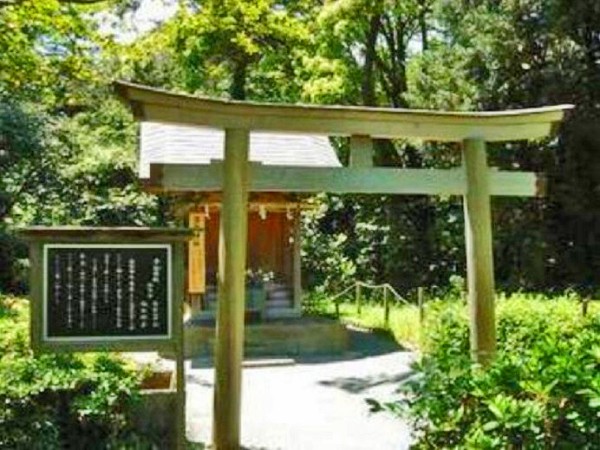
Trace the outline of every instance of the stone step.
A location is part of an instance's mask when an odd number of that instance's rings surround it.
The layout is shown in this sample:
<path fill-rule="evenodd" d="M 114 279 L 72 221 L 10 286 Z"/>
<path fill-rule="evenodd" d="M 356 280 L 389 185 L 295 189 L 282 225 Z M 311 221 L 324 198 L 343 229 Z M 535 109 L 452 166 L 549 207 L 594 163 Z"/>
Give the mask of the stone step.
<path fill-rule="evenodd" d="M 291 300 L 285 299 L 281 300 L 267 300 L 266 305 L 266 306 L 270 308 L 284 307 L 289 307 L 293 306 Z"/>

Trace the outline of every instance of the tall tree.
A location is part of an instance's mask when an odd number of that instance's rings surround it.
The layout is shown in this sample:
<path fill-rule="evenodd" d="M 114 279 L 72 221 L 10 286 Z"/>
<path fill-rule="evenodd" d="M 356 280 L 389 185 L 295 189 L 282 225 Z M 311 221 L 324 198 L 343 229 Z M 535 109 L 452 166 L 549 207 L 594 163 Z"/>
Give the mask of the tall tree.
<path fill-rule="evenodd" d="M 155 198 L 141 193 L 135 181 L 133 142 L 134 131 L 132 119 L 108 92 L 111 80 L 103 50 L 107 49 L 108 39 L 101 35 L 93 13 L 109 10 L 94 6 L 81 5 L 51 0 L 13 2 L 0 7 L 0 174 L 0 272 L 8 276 L 0 281 L 0 289 L 15 287 L 11 269 L 16 258 L 25 256 L 12 237 L 13 227 L 28 224 L 82 223 L 93 224 L 140 224 L 161 221 Z"/>
<path fill-rule="evenodd" d="M 222 93 L 225 87 L 231 97 L 237 99 L 246 99 L 252 89 L 253 73 L 260 72 L 256 66 L 267 63 L 269 70 L 287 73 L 287 81 L 293 84 L 293 70 L 289 64 L 289 57 L 306 36 L 302 26 L 303 14 L 300 2 L 278 2 L 271 0 L 250 1 L 246 0 L 211 0 L 200 3 L 196 8 L 183 8 L 174 20 L 177 24 L 175 50 L 180 57 L 179 62 L 184 68 L 186 89 L 194 91 L 202 90 L 214 93 Z M 284 65 L 278 67 L 275 61 Z M 228 86 L 222 85 L 225 79 Z"/>
<path fill-rule="evenodd" d="M 408 82 L 407 69 L 412 56 L 427 47 L 428 29 L 433 0 L 405 1 L 381 0 L 373 2 L 348 0 L 327 1 L 319 15 L 317 41 L 316 67 L 305 86 L 305 97 L 319 101 L 337 102 L 375 106 L 407 107 Z M 358 224 L 365 222 L 385 231 L 378 234 L 382 241 L 371 249 L 378 254 L 373 258 L 379 262 L 370 267 L 378 267 L 378 273 L 370 275 L 406 288 L 427 282 L 432 258 L 432 229 L 434 225 L 430 198 L 390 196 L 385 199 L 386 208 L 378 212 L 368 204 L 374 200 L 364 196 L 356 199 L 361 206 L 357 208 L 350 196 L 348 206 L 346 233 L 350 235 L 349 244 L 358 240 L 354 230 Z M 420 148 L 408 142 L 380 140 L 375 143 L 376 163 L 382 166 L 424 167 L 428 162 Z M 334 67 L 341 82 L 331 77 L 328 69 L 321 72 L 321 68 Z M 414 44 L 420 39 L 422 43 L 420 48 Z"/>

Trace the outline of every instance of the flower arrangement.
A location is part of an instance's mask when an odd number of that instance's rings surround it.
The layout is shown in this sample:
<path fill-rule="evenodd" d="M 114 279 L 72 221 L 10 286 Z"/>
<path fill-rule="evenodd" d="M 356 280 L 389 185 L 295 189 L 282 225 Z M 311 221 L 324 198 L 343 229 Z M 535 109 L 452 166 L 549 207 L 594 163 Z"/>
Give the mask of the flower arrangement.
<path fill-rule="evenodd" d="M 255 270 L 249 269 L 246 272 L 246 281 L 248 285 L 257 287 L 265 284 L 274 280 L 274 273 L 271 271 L 266 271 L 260 268 Z"/>

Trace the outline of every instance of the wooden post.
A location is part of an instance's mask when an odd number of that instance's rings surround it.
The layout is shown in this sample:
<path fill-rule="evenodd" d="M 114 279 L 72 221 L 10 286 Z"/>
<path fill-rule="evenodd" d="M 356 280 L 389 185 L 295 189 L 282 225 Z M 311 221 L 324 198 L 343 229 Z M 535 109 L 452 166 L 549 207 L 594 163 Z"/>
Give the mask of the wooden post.
<path fill-rule="evenodd" d="M 293 306 L 298 315 L 301 315 L 302 301 L 302 291 L 301 268 L 301 213 L 299 205 L 294 212 L 293 237 L 293 257 L 292 261 L 293 267 Z"/>
<path fill-rule="evenodd" d="M 476 362 L 486 365 L 492 360 L 496 347 L 495 317 L 494 304 L 494 275 L 493 262 L 489 170 L 487 164 L 486 146 L 484 141 L 480 139 L 466 139 L 463 144 L 463 160 L 467 184 L 466 193 L 464 197 L 465 230 L 468 285 L 468 296 L 470 307 L 471 327 L 470 331 L 472 356 Z"/>
<path fill-rule="evenodd" d="M 176 432 L 176 450 L 184 450 L 186 447 L 186 426 L 185 403 L 185 368 L 183 342 L 177 344 L 176 353 L 176 385 L 177 407 L 176 415 L 177 419 Z"/>
<path fill-rule="evenodd" d="M 417 298 L 419 317 L 419 335 L 420 345 L 423 345 L 425 342 L 425 312 L 424 305 L 425 301 L 424 296 L 424 287 L 417 287 Z"/>
<path fill-rule="evenodd" d="M 388 298 L 387 285 L 383 285 L 383 293 L 384 313 L 384 326 L 385 328 L 389 328 L 389 322 L 390 308 Z"/>
<path fill-rule="evenodd" d="M 423 287 L 418 287 L 417 290 L 417 295 L 419 314 L 419 319 L 421 326 L 423 325 L 425 317 L 424 304 L 424 291 Z"/>
<path fill-rule="evenodd" d="M 29 243 L 29 259 L 30 265 L 29 276 L 30 296 L 29 294 L 30 317 L 30 332 L 31 346 L 35 354 L 39 353 L 41 331 L 43 327 L 43 306 L 42 302 L 43 296 L 43 286 L 41 280 L 43 280 L 43 244 L 39 241 Z"/>
<path fill-rule="evenodd" d="M 357 283 L 356 285 L 355 292 L 355 299 L 357 311 L 357 313 L 360 317 L 361 311 L 361 288 L 360 284 Z"/>
<path fill-rule="evenodd" d="M 176 414 L 177 418 L 176 435 L 176 450 L 184 450 L 186 447 L 186 427 L 185 400 L 186 396 L 185 389 L 185 371 L 184 338 L 183 325 L 184 303 L 183 299 L 185 294 L 184 290 L 184 245 L 181 241 L 174 244 L 173 263 L 174 282 L 172 295 L 179 297 L 176 301 L 179 306 L 174 312 L 174 316 L 175 328 L 174 332 L 176 339 L 175 349 L 176 367 L 176 385 L 177 407 Z"/>
<path fill-rule="evenodd" d="M 213 449 L 218 450 L 230 450 L 240 448 L 241 411 L 241 380 L 244 337 L 245 275 L 247 240 L 247 185 L 249 134 L 248 130 L 232 129 L 225 129 L 225 136 L 223 201 L 222 205 L 220 227 L 218 285 L 219 290 L 216 331 L 214 408 L 213 423 Z"/>
<path fill-rule="evenodd" d="M 350 166 L 355 167 L 361 167 L 365 168 L 369 167 L 373 167 L 373 142 L 370 136 L 360 135 L 353 135 L 350 139 Z"/>
<path fill-rule="evenodd" d="M 589 297 L 584 297 L 581 302 L 582 312 L 582 316 L 585 317 L 587 316 L 588 311 L 588 307 L 590 299 Z"/>

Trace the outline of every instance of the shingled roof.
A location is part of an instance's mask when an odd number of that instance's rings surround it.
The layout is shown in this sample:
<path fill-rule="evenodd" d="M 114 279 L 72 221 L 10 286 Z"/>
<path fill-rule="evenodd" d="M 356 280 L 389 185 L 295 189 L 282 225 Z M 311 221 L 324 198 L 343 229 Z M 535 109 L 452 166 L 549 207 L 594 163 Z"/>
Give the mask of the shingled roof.
<path fill-rule="evenodd" d="M 215 160 L 223 160 L 224 131 L 220 129 L 166 124 L 153 122 L 142 122 L 140 134 L 139 174 L 140 178 L 148 178 L 150 174 L 150 163 L 172 164 L 199 164 L 206 165 Z M 262 132 L 250 132 L 250 161 L 259 162 L 265 165 L 307 167 L 341 167 L 340 161 L 326 136 L 295 134 L 285 134 Z"/>

